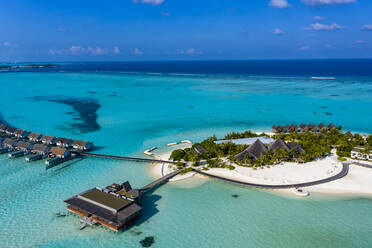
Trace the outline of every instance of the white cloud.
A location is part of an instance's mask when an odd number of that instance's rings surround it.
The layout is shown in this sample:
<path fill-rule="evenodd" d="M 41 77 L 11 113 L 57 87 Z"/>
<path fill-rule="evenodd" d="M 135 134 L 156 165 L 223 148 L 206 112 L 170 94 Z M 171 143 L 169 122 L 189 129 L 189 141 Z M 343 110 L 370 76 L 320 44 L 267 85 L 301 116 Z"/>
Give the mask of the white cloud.
<path fill-rule="evenodd" d="M 269 6 L 276 8 L 287 8 L 291 7 L 289 3 L 288 4 L 287 0 L 271 0 L 269 4 Z"/>
<path fill-rule="evenodd" d="M 277 35 L 281 35 L 285 34 L 281 29 L 277 28 L 276 27 L 272 33 L 273 34 Z"/>
<path fill-rule="evenodd" d="M 133 53 L 137 55 L 141 55 L 144 53 L 138 48 L 134 48 L 134 49 Z"/>
<path fill-rule="evenodd" d="M 103 49 L 99 47 L 94 48 L 90 47 L 88 47 L 87 51 L 94 55 L 101 55 L 106 53 L 107 52 Z"/>
<path fill-rule="evenodd" d="M 305 45 L 301 46 L 300 46 L 299 50 L 303 51 L 307 51 L 311 49 L 310 48 L 309 46 L 303 46 Z"/>
<path fill-rule="evenodd" d="M 161 11 L 160 14 L 167 17 L 171 16 L 171 14 L 169 12 Z"/>
<path fill-rule="evenodd" d="M 348 4 L 356 2 L 356 0 L 302 0 L 303 3 L 309 6 L 328 6 L 333 5 Z"/>
<path fill-rule="evenodd" d="M 364 25 L 363 28 L 363 30 L 370 31 L 372 31 L 372 24 L 367 24 L 369 25 Z"/>
<path fill-rule="evenodd" d="M 17 45 L 17 44 L 6 41 L 4 43 L 3 41 L 3 46 L 8 47 L 16 47 Z"/>
<path fill-rule="evenodd" d="M 163 3 L 165 1 L 163 0 L 131 0 L 135 3 L 142 3 L 146 4 L 159 5 Z"/>
<path fill-rule="evenodd" d="M 324 20 L 325 18 L 320 16 L 316 16 L 315 15 L 314 20 Z"/>
<path fill-rule="evenodd" d="M 75 45 L 71 46 L 69 49 L 69 52 L 72 54 L 76 54 L 83 53 L 87 50 L 85 48 L 78 46 L 73 46 Z"/>
<path fill-rule="evenodd" d="M 113 49 L 113 53 L 115 54 L 119 54 L 120 52 L 120 50 L 118 46 L 114 46 Z"/>
<path fill-rule="evenodd" d="M 366 42 L 363 40 L 356 40 L 355 43 L 358 44 L 364 44 Z"/>
<path fill-rule="evenodd" d="M 315 24 L 311 24 L 309 28 L 305 28 L 308 30 L 313 30 L 317 31 L 326 30 L 328 31 L 333 30 L 343 29 L 344 27 L 336 23 L 333 23 L 329 25 L 318 23 L 313 23 Z"/>

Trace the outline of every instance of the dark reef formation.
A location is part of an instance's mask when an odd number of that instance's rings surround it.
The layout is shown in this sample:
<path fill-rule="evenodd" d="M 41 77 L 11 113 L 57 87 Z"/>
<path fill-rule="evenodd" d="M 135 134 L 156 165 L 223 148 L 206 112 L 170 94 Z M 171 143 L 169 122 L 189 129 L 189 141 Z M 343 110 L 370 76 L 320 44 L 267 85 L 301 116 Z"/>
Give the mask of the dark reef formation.
<path fill-rule="evenodd" d="M 39 101 L 45 101 L 58 103 L 67 105 L 72 107 L 73 111 L 65 113 L 72 116 L 72 118 L 75 122 L 67 124 L 69 130 L 73 131 L 77 131 L 81 133 L 85 133 L 97 131 L 101 128 L 97 122 L 98 117 L 97 112 L 101 106 L 95 99 L 89 98 L 80 98 L 64 97 L 60 96 L 56 97 L 47 97 L 37 96 L 32 99 Z M 65 124 L 59 128 L 66 129 Z"/>

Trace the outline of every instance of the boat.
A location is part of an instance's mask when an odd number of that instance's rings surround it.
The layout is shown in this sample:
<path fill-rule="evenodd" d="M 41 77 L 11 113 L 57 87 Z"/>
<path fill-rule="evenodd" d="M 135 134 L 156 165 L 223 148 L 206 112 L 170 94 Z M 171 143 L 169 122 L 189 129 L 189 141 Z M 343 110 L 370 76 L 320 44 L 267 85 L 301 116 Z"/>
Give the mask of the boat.
<path fill-rule="evenodd" d="M 171 143 L 167 144 L 168 148 L 170 146 L 178 145 L 178 143 L 176 142 Z"/>
<path fill-rule="evenodd" d="M 153 156 L 153 152 L 152 154 L 149 150 L 147 150 L 143 152 L 145 155 L 149 156 Z"/>
<path fill-rule="evenodd" d="M 153 147 L 147 150 L 147 151 L 151 152 L 157 149 L 157 147 Z"/>
<path fill-rule="evenodd" d="M 186 144 L 192 144 L 192 142 L 188 140 L 182 140 L 181 143 Z"/>
<path fill-rule="evenodd" d="M 298 196 L 305 197 L 309 196 L 309 192 L 308 192 L 305 190 L 298 188 L 294 187 L 293 189 L 292 187 L 292 192 L 296 195 Z"/>
<path fill-rule="evenodd" d="M 84 223 L 88 225 L 92 226 L 98 223 L 93 219 L 89 217 L 83 216 L 80 220 L 80 222 Z"/>

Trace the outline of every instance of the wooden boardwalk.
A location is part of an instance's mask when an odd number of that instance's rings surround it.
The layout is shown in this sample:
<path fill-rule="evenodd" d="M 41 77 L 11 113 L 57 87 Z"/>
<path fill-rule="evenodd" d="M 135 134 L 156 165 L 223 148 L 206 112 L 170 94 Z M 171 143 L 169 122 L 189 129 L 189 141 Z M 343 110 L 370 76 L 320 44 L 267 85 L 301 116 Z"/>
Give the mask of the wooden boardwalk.
<path fill-rule="evenodd" d="M 113 159 L 123 160 L 141 162 L 150 162 L 165 163 L 169 163 L 174 164 L 177 162 L 164 160 L 145 158 L 138 158 L 134 157 L 120 156 L 108 155 L 100 154 L 85 152 L 77 152 L 75 151 L 71 153 L 73 153 L 78 154 L 84 156 L 98 157 L 102 158 Z"/>
<path fill-rule="evenodd" d="M 177 171 L 170 173 L 160 178 L 145 186 L 138 190 L 143 194 L 147 194 L 146 193 L 152 190 L 169 181 L 169 179 L 170 179 L 179 174 L 181 170 L 177 170 Z"/>
<path fill-rule="evenodd" d="M 341 178 L 347 175 L 349 170 L 349 164 L 347 163 L 343 163 L 343 167 L 340 173 L 337 174 L 328 178 L 323 179 L 315 181 L 304 183 L 293 184 L 283 185 L 269 185 L 259 184 L 249 183 L 217 176 L 198 170 L 194 169 L 194 171 L 202 175 L 217 179 L 228 182 L 242 185 L 256 187 L 256 188 L 273 189 L 283 189 L 297 187 L 297 188 L 302 187 L 307 187 L 321 184 L 333 181 Z"/>

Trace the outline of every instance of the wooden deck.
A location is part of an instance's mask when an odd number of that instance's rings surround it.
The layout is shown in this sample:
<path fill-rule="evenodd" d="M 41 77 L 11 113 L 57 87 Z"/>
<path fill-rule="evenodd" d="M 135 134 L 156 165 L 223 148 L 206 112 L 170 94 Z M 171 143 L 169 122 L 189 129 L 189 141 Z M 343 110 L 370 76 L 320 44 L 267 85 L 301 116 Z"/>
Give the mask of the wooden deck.
<path fill-rule="evenodd" d="M 165 163 L 169 163 L 174 164 L 177 162 L 164 160 L 146 158 L 142 158 L 123 156 L 119 156 L 100 154 L 85 152 L 81 152 L 73 151 L 70 153 L 80 154 L 78 155 L 86 156 L 97 157 L 111 159 L 115 159 L 132 161 L 143 162 L 150 162 Z"/>
<path fill-rule="evenodd" d="M 177 170 L 177 171 L 170 173 L 160 178 L 145 186 L 138 190 L 143 194 L 145 194 L 150 191 L 154 189 L 167 182 L 168 182 L 168 180 L 179 174 L 181 170 Z"/>

